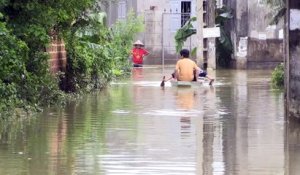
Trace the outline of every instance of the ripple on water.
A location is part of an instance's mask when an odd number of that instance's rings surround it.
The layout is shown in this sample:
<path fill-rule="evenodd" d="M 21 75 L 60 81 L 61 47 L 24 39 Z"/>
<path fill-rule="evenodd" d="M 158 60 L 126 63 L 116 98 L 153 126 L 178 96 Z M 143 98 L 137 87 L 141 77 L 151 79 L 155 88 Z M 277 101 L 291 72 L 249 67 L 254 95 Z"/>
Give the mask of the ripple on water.
<path fill-rule="evenodd" d="M 123 110 L 117 109 L 119 110 L 115 110 L 111 112 L 117 114 L 123 114 L 123 115 L 131 113 L 129 112 L 131 111 Z"/>
<path fill-rule="evenodd" d="M 137 81 L 133 83 L 134 85 L 146 87 L 160 87 L 161 81 Z M 168 84 L 166 81 L 165 86 L 166 87 L 170 87 L 171 85 L 172 84 L 168 82 Z"/>
<path fill-rule="evenodd" d="M 145 115 L 154 116 L 181 116 L 179 117 L 187 115 L 190 116 L 198 116 L 203 113 L 203 111 L 197 110 L 175 110 L 168 109 L 164 110 L 151 110 L 147 112 L 142 113 Z"/>
<path fill-rule="evenodd" d="M 120 174 L 124 175 L 128 174 L 132 175 L 137 174 L 153 175 L 158 174 L 176 174 L 180 175 L 184 174 L 187 175 L 191 174 L 195 174 L 196 165 L 195 162 L 189 161 L 180 161 L 173 159 L 175 158 L 170 158 L 170 160 L 160 161 L 162 160 L 153 160 L 152 158 L 148 158 L 143 155 L 129 156 L 131 155 L 99 155 L 98 158 L 100 159 L 99 162 L 104 169 L 106 174 Z"/>
<path fill-rule="evenodd" d="M 269 86 L 269 74 L 256 70 L 252 72 L 224 70 L 215 75 L 216 79 L 212 88 L 208 84 L 208 80 L 199 88 L 182 89 L 178 88 L 167 88 L 161 92 L 160 83 L 162 76 L 161 69 L 148 69 L 136 78 L 118 82 L 113 82 L 111 87 L 97 95 L 91 95 L 86 98 L 81 98 L 80 102 L 70 102 L 64 110 L 52 108 L 27 123 L 18 124 L 14 127 L 4 125 L 0 141 L 0 159 L 6 161 L 0 161 L 0 174 L 20 174 L 30 172 L 34 174 L 95 174 L 132 175 L 137 174 L 144 175 L 168 175 L 211 174 L 215 175 L 232 174 L 286 174 L 290 172 L 299 172 L 299 125 L 291 122 L 287 126 L 284 120 L 284 101 L 282 92 L 274 92 Z M 171 87 L 170 82 L 166 82 L 166 87 Z M 174 68 L 170 68 L 167 72 L 172 72 Z"/>

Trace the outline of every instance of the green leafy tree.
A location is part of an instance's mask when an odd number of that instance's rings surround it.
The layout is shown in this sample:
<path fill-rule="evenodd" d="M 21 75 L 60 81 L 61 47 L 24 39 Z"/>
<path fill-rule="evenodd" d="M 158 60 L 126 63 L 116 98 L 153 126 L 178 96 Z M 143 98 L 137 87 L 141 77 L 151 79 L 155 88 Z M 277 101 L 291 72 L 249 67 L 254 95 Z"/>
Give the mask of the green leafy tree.
<path fill-rule="evenodd" d="M 0 105 L 1 111 L 9 110 L 14 107 L 25 107 L 29 105 L 37 107 L 44 104 L 50 104 L 58 101 L 62 98 L 62 93 L 58 87 L 58 83 L 54 76 L 50 75 L 48 62 L 49 56 L 44 50 L 51 40 L 51 31 L 55 30 L 58 34 L 69 29 L 74 20 L 92 6 L 95 0 L 51 1 L 27 0 L 29 1 L 17 0 L 12 1 L 6 0 L 0 0 L 0 37 L 1 49 L 0 57 L 1 61 L 0 80 L 0 86 L 1 96 Z"/>
<path fill-rule="evenodd" d="M 18 99 L 19 94 L 18 93 L 19 87 L 18 89 L 18 84 L 21 84 L 24 77 L 26 73 L 25 64 L 26 60 L 28 60 L 28 49 L 25 43 L 13 36 L 6 27 L 6 23 L 0 22 L 0 43 L 1 47 L 0 54 L 0 68 L 1 66 L 0 75 L 0 111 L 4 112 L 12 109 L 14 106 L 19 104 L 20 102 Z"/>
<path fill-rule="evenodd" d="M 127 20 L 118 22 L 111 28 L 107 27 L 105 22 L 106 16 L 103 12 L 103 6 L 110 1 L 106 0 L 71 0 L 67 1 L 63 0 L 52 1 L 30 0 L 0 0 L 0 42 L 2 49 L 0 52 L 1 67 L 0 74 L 0 83 L 1 99 L 8 99 L 8 101 L 0 101 L 0 109 L 4 109 L 8 105 L 18 107 L 32 106 L 39 107 L 43 105 L 52 104 L 62 101 L 65 95 L 59 88 L 59 79 L 55 76 L 50 74 L 48 61 L 50 55 L 45 51 L 53 37 L 59 37 L 65 41 L 67 52 L 67 70 L 65 74 L 60 74 L 60 78 L 68 84 L 63 90 L 71 92 L 76 92 L 86 89 L 90 90 L 96 88 L 100 88 L 106 85 L 108 81 L 117 76 L 125 74 L 129 66 L 128 61 L 129 51 L 134 37 L 142 28 L 142 24 L 141 20 L 136 18 L 134 14 L 130 14 Z"/>
<path fill-rule="evenodd" d="M 271 9 L 272 9 L 270 14 L 271 18 L 270 24 L 276 24 L 282 19 L 283 19 L 284 16 L 286 12 L 286 8 L 285 1 L 283 0 L 264 0 L 265 3 L 271 7 Z"/>
<path fill-rule="evenodd" d="M 232 12 L 233 11 L 225 6 L 223 6 L 223 7 L 216 10 L 216 17 L 215 21 L 216 23 L 220 28 L 221 35 L 220 36 L 216 41 L 216 54 L 217 62 L 220 67 L 228 67 L 230 66 L 231 58 L 232 60 L 233 47 L 229 32 L 226 30 L 225 25 L 227 22 L 233 18 Z"/>
<path fill-rule="evenodd" d="M 3 9 L 3 13 L 5 14 L 8 26 L 11 28 L 13 33 L 27 44 L 29 48 L 29 57 L 31 58 L 27 64 L 28 71 L 41 75 L 46 74 L 47 68 L 47 63 L 48 57 L 44 55 L 45 48 L 50 41 L 51 33 L 54 29 L 57 33 L 65 30 L 69 30 L 70 26 L 73 22 L 75 20 L 84 13 L 86 9 L 90 8 L 94 4 L 95 0 L 74 0 L 66 1 L 62 0 L 56 1 L 49 1 L 29 0 L 24 2 L 23 0 L 16 0 L 14 1 L 10 1 Z"/>

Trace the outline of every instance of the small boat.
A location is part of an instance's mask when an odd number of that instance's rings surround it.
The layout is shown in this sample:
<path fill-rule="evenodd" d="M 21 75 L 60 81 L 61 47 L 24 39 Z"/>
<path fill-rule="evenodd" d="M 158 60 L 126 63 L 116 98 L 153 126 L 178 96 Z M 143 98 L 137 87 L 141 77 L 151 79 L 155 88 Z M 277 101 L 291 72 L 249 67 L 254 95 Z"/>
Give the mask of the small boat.
<path fill-rule="evenodd" d="M 174 87 L 196 87 L 194 86 L 198 87 L 203 85 L 203 81 L 190 81 L 192 82 L 186 81 L 169 81 L 171 82 L 171 86 Z"/>

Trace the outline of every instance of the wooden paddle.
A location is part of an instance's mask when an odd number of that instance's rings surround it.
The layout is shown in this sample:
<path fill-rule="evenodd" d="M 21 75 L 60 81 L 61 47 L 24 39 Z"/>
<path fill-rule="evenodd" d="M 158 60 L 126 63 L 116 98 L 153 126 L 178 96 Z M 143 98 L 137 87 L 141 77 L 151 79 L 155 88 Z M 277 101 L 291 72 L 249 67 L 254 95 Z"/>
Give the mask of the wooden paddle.
<path fill-rule="evenodd" d="M 212 85 L 214 81 L 214 79 L 210 79 L 209 85 L 212 86 Z"/>
<path fill-rule="evenodd" d="M 160 86 L 163 87 L 165 86 L 165 77 L 164 75 L 161 83 Z"/>
<path fill-rule="evenodd" d="M 166 82 L 172 79 L 174 77 L 170 77 L 170 78 L 166 80 L 165 77 L 164 75 L 161 83 L 160 86 L 163 87 L 165 86 L 165 82 Z"/>

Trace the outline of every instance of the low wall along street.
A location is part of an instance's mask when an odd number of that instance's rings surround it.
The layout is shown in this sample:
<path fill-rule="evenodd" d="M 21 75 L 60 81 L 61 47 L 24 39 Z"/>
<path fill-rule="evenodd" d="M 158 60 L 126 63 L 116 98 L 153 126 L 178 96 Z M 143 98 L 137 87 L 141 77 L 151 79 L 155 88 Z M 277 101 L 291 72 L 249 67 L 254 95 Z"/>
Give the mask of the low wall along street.
<path fill-rule="evenodd" d="M 283 41 L 279 39 L 270 39 L 262 40 L 254 39 L 250 38 L 248 42 L 248 54 L 247 59 L 248 63 L 247 67 L 250 69 L 270 68 L 274 68 L 279 64 L 283 62 L 283 57 L 284 53 L 283 46 Z"/>

